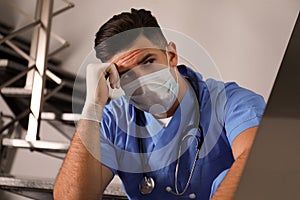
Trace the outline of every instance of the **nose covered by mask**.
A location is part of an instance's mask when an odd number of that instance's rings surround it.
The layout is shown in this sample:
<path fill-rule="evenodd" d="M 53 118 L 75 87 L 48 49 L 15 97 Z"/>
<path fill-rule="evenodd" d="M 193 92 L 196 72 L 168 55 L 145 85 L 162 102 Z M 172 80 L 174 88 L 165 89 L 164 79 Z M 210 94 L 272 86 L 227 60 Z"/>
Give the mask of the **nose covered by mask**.
<path fill-rule="evenodd" d="M 176 81 L 170 71 L 170 66 L 164 68 L 154 72 L 141 76 L 131 82 L 126 84 L 122 86 L 123 90 L 124 90 L 126 99 L 132 104 L 139 109 L 152 114 L 159 114 L 167 112 L 173 105 L 178 97 L 179 88 L 178 81 L 178 75 L 176 74 Z M 153 66 L 149 65 L 148 68 Z M 122 84 L 122 77 L 121 82 Z"/>

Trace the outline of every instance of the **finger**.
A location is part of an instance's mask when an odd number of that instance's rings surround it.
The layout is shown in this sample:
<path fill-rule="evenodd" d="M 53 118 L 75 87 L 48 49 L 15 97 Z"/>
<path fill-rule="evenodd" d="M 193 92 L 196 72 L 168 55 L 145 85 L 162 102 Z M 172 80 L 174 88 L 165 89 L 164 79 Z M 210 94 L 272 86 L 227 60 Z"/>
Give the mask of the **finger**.
<path fill-rule="evenodd" d="M 95 100 L 104 99 L 103 102 L 105 102 L 106 94 L 108 95 L 108 91 L 106 82 L 104 77 L 104 73 L 108 65 L 107 63 L 100 63 L 102 64 L 96 63 L 91 63 L 87 66 L 86 71 L 86 99 L 89 101 L 94 102 Z"/>
<path fill-rule="evenodd" d="M 108 73 L 110 85 L 111 85 L 111 88 L 120 88 L 120 79 L 118 71 L 115 65 L 116 64 L 111 63 L 107 68 L 106 72 Z"/>

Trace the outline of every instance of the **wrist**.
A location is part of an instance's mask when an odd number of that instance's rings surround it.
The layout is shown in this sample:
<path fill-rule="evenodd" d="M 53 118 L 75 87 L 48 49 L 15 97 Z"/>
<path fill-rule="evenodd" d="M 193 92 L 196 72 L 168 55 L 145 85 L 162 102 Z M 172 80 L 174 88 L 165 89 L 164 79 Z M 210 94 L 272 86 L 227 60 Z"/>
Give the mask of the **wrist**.
<path fill-rule="evenodd" d="M 104 107 L 103 105 L 91 102 L 86 102 L 82 110 L 81 119 L 91 120 L 92 121 L 101 122 L 102 116 L 102 114 Z"/>

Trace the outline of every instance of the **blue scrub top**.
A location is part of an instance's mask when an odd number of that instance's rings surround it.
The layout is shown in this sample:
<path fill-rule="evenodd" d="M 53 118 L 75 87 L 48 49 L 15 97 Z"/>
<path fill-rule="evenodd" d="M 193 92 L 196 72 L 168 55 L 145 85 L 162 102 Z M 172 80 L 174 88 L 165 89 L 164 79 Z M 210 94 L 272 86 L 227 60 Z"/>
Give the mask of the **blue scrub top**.
<path fill-rule="evenodd" d="M 127 102 L 124 97 L 110 102 L 104 109 L 100 132 L 102 163 L 110 169 L 121 178 L 125 192 L 130 200 L 145 199 L 181 199 L 192 193 L 196 194 L 196 199 L 206 200 L 212 197 L 234 160 L 231 147 L 233 140 L 243 131 L 254 126 L 258 126 L 264 111 L 265 103 L 262 97 L 249 90 L 239 87 L 235 82 L 225 83 L 210 79 L 203 81 L 200 74 L 183 65 L 177 67 L 181 75 L 189 82 L 189 87 L 186 93 L 169 124 L 165 128 L 150 114 L 139 110 Z M 179 192 L 183 191 L 190 174 L 196 153 L 198 143 L 195 137 L 188 137 L 182 142 L 182 138 L 188 134 L 200 138 L 202 144 L 199 159 L 197 160 L 194 172 L 187 190 L 182 196 L 176 196 L 166 191 L 166 187 L 171 187 L 175 192 L 175 169 L 179 150 L 181 146 L 177 184 Z M 143 171 L 149 177 L 153 178 L 155 182 L 155 187 L 151 194 L 142 195 L 139 190 L 139 185 L 143 177 Z M 138 144 L 142 141 L 142 147 Z"/>

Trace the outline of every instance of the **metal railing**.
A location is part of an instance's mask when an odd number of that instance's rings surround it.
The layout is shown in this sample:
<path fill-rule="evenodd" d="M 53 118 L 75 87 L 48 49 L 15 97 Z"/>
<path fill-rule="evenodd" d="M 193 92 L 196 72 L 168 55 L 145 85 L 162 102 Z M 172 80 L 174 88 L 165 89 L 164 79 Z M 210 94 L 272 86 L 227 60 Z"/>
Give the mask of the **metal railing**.
<path fill-rule="evenodd" d="M 28 128 L 25 140 L 30 141 L 36 141 L 39 137 L 39 127 L 43 105 L 46 98 L 44 97 L 45 93 L 45 79 L 48 77 L 58 84 L 58 88 L 63 87 L 63 80 L 54 74 L 54 73 L 47 69 L 47 60 L 69 46 L 69 43 L 51 30 L 51 26 L 52 18 L 74 7 L 73 3 L 66 0 L 61 0 L 67 5 L 57 11 L 53 11 L 54 0 L 36 0 L 35 16 L 33 17 L 14 4 L 13 7 L 18 11 L 26 18 L 32 21 L 32 22 L 16 30 L 5 36 L 0 34 L 0 45 L 4 43 L 17 53 L 17 54 L 28 61 L 28 68 L 4 83 L 0 87 L 0 92 L 10 91 L 14 90 L 7 87 L 27 74 L 25 87 L 23 88 L 25 93 L 31 90 L 31 94 L 30 107 L 14 119 L 19 121 L 19 117 L 29 114 Z M 33 29 L 31 42 L 30 53 L 26 53 L 11 40 L 16 36 Z M 49 52 L 49 44 L 51 36 L 62 44 L 58 48 L 51 52 Z M 58 91 L 59 90 L 54 90 L 52 94 Z M 7 3 L 13 4 L 8 1 Z"/>

